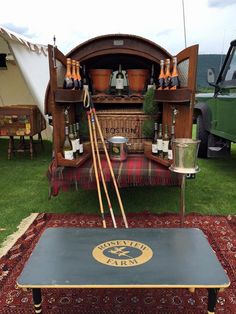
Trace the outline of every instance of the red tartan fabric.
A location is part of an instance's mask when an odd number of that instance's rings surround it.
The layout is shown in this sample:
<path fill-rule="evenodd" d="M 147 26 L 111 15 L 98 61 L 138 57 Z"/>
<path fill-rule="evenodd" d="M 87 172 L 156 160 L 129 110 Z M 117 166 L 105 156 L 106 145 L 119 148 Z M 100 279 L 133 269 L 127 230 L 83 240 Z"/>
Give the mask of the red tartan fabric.
<path fill-rule="evenodd" d="M 119 188 L 120 187 L 138 186 L 151 185 L 180 185 L 180 178 L 178 174 L 172 172 L 166 167 L 146 158 L 144 155 L 129 155 L 127 159 L 123 162 L 117 161 L 111 161 L 114 174 Z M 96 188 L 96 182 L 92 158 L 78 168 L 70 167 L 56 167 L 53 160 L 50 166 L 47 173 L 51 189 L 51 195 L 56 196 L 59 192 L 61 190 L 65 191 L 74 186 L 76 189 L 79 186 L 85 189 L 91 189 Z M 113 181 L 105 155 L 101 155 L 101 161 L 104 177 L 107 183 L 113 184 Z"/>

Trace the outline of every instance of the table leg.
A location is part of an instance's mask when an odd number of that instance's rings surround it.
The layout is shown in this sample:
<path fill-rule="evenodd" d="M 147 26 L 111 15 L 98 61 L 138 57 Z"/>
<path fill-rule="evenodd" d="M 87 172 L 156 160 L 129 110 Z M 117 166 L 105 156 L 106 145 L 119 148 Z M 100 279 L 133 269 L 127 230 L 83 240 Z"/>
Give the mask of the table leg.
<path fill-rule="evenodd" d="M 44 150 L 44 148 L 42 136 L 40 131 L 38 134 L 38 140 L 40 141 L 41 145 L 41 149 Z"/>
<path fill-rule="evenodd" d="M 217 300 L 217 294 L 219 290 L 218 288 L 209 288 L 208 291 L 208 314 L 216 313 L 215 312 L 215 308 Z"/>
<path fill-rule="evenodd" d="M 181 190 L 180 207 L 180 222 L 182 228 L 184 223 L 185 207 L 185 174 L 181 174 Z"/>
<path fill-rule="evenodd" d="M 8 160 L 10 160 L 12 156 L 12 154 L 14 151 L 14 137 L 12 136 L 9 137 L 8 152 Z"/>
<path fill-rule="evenodd" d="M 32 291 L 33 297 L 34 307 L 35 313 L 42 313 L 42 309 L 41 304 L 42 300 L 41 293 L 41 289 L 39 288 L 33 288 Z"/>
<path fill-rule="evenodd" d="M 30 136 L 30 142 L 29 140 L 30 150 L 30 156 L 32 160 L 33 158 L 34 147 L 33 142 L 33 136 Z"/>

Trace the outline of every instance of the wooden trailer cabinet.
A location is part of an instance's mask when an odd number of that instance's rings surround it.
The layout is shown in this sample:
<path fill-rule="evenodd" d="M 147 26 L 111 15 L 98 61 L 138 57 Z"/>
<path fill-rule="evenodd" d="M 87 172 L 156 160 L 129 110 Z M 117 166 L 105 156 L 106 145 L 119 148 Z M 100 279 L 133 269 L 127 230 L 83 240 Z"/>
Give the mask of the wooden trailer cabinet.
<path fill-rule="evenodd" d="M 85 65 L 87 74 L 91 73 L 93 69 L 111 69 L 113 76 L 118 69 L 120 63 L 122 66 L 122 70 L 126 71 L 134 69 L 140 69 L 147 70 L 148 76 L 148 80 L 151 73 L 151 69 L 154 68 L 154 76 L 157 81 L 160 70 L 160 60 L 168 59 L 172 60 L 173 56 L 163 48 L 151 41 L 141 37 L 137 36 L 122 34 L 113 34 L 96 37 L 77 46 L 66 56 L 61 53 L 57 48 L 49 45 L 49 58 L 50 80 L 46 95 L 45 110 L 47 114 L 52 115 L 53 125 L 53 139 L 56 166 L 69 166 L 78 167 L 91 157 L 91 151 L 88 137 L 82 140 L 88 141 L 84 154 L 75 160 L 67 161 L 63 158 L 62 148 L 64 140 L 65 112 L 65 108 L 69 109 L 71 124 L 79 120 L 80 124 L 85 123 L 86 117 L 80 114 L 83 110 L 83 91 L 63 89 L 63 80 L 66 70 L 66 57 L 79 61 L 82 68 Z M 140 153 L 153 160 L 166 166 L 166 170 L 169 171 L 170 161 L 161 160 L 151 154 L 151 139 L 144 136 L 142 132 L 143 121 L 153 118 L 153 117 L 144 113 L 143 108 L 144 97 L 146 90 L 142 91 L 138 96 L 127 92 L 123 97 L 118 97 L 111 90 L 98 94 L 94 88 L 92 96 L 98 117 L 102 125 L 104 137 L 107 137 L 113 134 L 106 134 L 108 129 L 106 121 L 112 121 L 115 115 L 121 121 L 117 133 L 112 135 L 119 135 L 129 137 L 133 145 L 133 149 L 130 153 Z M 195 91 L 198 45 L 194 45 L 183 50 L 177 56 L 178 68 L 180 83 L 180 88 L 176 90 L 155 90 L 155 101 L 160 110 L 158 116 L 153 119 L 158 119 L 159 123 L 171 125 L 175 118 L 175 138 L 192 138 L 192 121 Z M 137 136 L 127 134 L 127 122 L 128 128 L 132 125 L 132 121 L 138 120 L 138 129 Z M 122 126 L 122 118 L 124 122 Z M 129 116 L 130 120 L 126 118 Z"/>

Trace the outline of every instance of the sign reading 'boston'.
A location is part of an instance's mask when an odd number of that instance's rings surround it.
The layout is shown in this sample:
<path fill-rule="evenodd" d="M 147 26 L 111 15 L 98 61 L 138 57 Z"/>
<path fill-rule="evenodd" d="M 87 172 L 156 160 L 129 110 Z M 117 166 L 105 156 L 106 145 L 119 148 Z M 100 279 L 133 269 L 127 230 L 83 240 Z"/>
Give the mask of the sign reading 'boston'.
<path fill-rule="evenodd" d="M 105 242 L 98 245 L 94 248 L 92 254 L 95 259 L 99 262 L 106 265 L 110 266 L 119 267 L 131 267 L 140 265 L 145 263 L 151 259 L 153 255 L 153 251 L 150 247 L 143 243 L 131 240 L 113 240 L 111 241 Z"/>
<path fill-rule="evenodd" d="M 132 134 L 136 135 L 138 133 L 138 129 L 137 128 L 123 127 L 109 127 L 111 128 L 106 127 L 105 129 L 105 133 L 108 134 L 113 134 L 111 135 L 118 134 Z"/>

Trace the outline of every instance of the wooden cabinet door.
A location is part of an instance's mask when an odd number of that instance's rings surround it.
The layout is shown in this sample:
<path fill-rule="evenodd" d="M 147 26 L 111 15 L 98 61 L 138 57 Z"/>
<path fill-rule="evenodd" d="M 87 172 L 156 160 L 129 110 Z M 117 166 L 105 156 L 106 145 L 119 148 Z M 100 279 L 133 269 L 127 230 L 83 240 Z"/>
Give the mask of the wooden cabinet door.
<path fill-rule="evenodd" d="M 195 98 L 196 79 L 198 50 L 198 45 L 194 45 L 184 49 L 179 53 L 177 55 L 178 68 L 181 88 L 185 88 L 190 90 L 191 94 L 190 98 L 188 102 L 167 102 L 163 104 L 163 124 L 172 125 L 172 120 L 174 109 L 178 110 L 177 111 L 177 115 L 175 117 L 176 122 L 175 127 L 175 137 L 182 138 L 192 138 L 192 128 L 193 110 Z"/>

